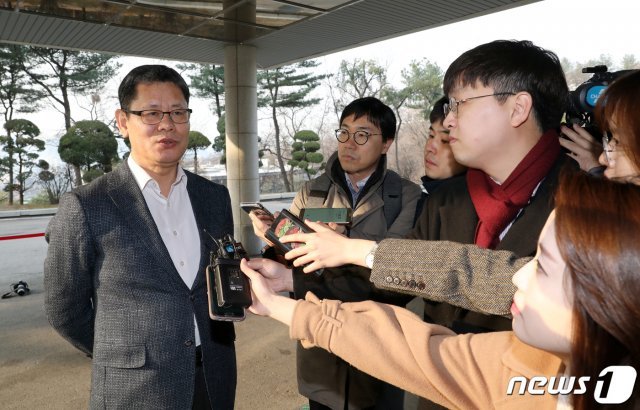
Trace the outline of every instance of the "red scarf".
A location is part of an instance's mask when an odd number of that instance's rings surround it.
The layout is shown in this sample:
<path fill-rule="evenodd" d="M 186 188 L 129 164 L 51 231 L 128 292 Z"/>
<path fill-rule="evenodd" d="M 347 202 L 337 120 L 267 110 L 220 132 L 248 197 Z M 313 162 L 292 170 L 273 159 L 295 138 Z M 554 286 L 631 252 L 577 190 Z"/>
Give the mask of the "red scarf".
<path fill-rule="evenodd" d="M 540 139 L 504 182 L 500 185 L 496 183 L 483 171 L 476 169 L 468 169 L 466 176 L 468 189 L 479 220 L 475 236 L 475 244 L 482 248 L 495 249 L 500 240 L 499 235 L 516 216 L 519 210 L 523 208 L 529 201 L 535 188 L 548 173 L 554 164 L 561 150 L 556 130 L 550 130 L 543 134 Z"/>

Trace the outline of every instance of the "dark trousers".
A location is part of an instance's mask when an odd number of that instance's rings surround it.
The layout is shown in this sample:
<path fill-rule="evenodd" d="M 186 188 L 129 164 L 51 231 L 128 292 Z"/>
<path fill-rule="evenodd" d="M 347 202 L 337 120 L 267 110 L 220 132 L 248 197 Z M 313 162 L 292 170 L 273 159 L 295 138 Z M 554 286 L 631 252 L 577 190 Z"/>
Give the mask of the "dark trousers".
<path fill-rule="evenodd" d="M 208 395 L 203 369 L 202 360 L 202 353 L 201 348 L 199 345 L 196 349 L 196 366 L 194 390 L 193 403 L 192 410 L 211 410 L 212 408 Z"/>

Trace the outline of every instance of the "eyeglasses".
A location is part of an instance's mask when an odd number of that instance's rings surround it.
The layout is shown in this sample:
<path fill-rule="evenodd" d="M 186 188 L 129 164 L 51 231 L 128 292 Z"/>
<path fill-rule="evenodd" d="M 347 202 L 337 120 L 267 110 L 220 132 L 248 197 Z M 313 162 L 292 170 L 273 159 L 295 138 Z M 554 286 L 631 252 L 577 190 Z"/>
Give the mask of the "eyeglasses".
<path fill-rule="evenodd" d="M 497 93 L 472 97 L 466 98 L 459 101 L 452 97 L 449 98 L 449 102 L 443 105 L 443 110 L 445 117 L 450 113 L 457 115 L 459 105 L 470 100 L 476 99 L 493 96 L 506 95 L 515 95 L 515 93 L 509 92 L 501 92 Z"/>
<path fill-rule="evenodd" d="M 165 114 L 168 114 L 172 122 L 178 124 L 188 123 L 192 109 L 178 109 L 167 112 L 165 112 L 158 110 L 143 110 L 139 111 L 127 110 L 123 109 L 123 111 L 127 113 L 136 115 L 141 117 L 142 122 L 149 125 L 154 125 L 160 123 L 163 119 Z"/>
<path fill-rule="evenodd" d="M 337 139 L 340 143 L 346 143 L 352 136 L 355 142 L 355 143 L 359 145 L 363 145 L 367 142 L 369 137 L 375 135 L 383 135 L 380 133 L 370 133 L 366 131 L 360 130 L 355 132 L 351 134 L 348 130 L 340 128 L 335 130 L 335 134 Z"/>
<path fill-rule="evenodd" d="M 616 149 L 618 142 L 615 138 L 611 138 L 609 132 L 605 132 L 602 138 L 603 151 L 605 155 L 605 157 L 607 164 L 610 164 L 612 159 L 611 155 Z"/>

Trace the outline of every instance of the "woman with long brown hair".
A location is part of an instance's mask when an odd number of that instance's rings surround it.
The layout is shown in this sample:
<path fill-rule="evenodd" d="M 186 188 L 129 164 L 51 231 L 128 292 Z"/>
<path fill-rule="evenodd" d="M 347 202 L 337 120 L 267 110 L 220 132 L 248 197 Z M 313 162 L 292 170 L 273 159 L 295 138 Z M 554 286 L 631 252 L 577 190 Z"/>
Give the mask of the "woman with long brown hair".
<path fill-rule="evenodd" d="M 305 300 L 295 301 L 275 294 L 266 279 L 243 261 L 242 270 L 251 277 L 254 299 L 251 310 L 257 314 L 270 316 L 291 326 L 290 337 L 302 340 L 303 345 L 325 348 L 372 375 L 448 407 L 459 408 L 486 408 L 506 406 L 533 408 L 603 408 L 600 402 L 625 400 L 621 406 L 629 408 L 640 405 L 639 382 L 629 384 L 629 377 L 640 365 L 640 305 L 636 302 L 640 291 L 640 187 L 626 182 L 614 182 L 579 174 L 566 175 L 562 179 L 555 210 L 550 216 L 540 237 L 537 256 L 515 274 L 513 281 L 517 288 L 512 307 L 513 332 L 457 335 L 442 327 L 428 324 L 404 309 L 372 302 L 352 303 L 318 299 L 310 293 Z M 626 384 L 602 388 L 603 379 L 601 372 L 610 366 L 624 366 Z M 549 392 L 562 387 L 559 380 L 572 383 L 565 394 L 553 394 Z M 527 385 L 522 391 L 514 380 Z M 536 382 L 528 381 L 537 376 L 543 377 Z M 620 379 L 611 376 L 611 383 Z"/>

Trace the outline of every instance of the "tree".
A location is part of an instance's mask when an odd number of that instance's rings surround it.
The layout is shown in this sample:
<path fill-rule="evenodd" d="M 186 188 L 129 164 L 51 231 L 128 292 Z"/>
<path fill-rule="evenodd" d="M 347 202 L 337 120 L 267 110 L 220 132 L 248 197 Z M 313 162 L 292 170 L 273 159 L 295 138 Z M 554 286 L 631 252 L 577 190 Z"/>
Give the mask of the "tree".
<path fill-rule="evenodd" d="M 72 125 L 72 119 L 69 93 L 84 95 L 92 94 L 102 89 L 106 82 L 116 74 L 121 65 L 114 61 L 115 56 L 89 52 L 35 47 L 28 47 L 28 52 L 25 53 L 21 63 L 21 68 L 30 78 L 41 89 L 64 116 L 65 128 L 68 132 Z M 74 167 L 77 185 L 82 185 L 81 171 L 79 167 Z"/>
<path fill-rule="evenodd" d="M 395 151 L 395 158 L 396 170 L 403 176 L 408 176 L 401 173 L 402 168 L 399 159 L 399 151 L 400 132 L 403 122 L 403 115 L 402 108 L 406 106 L 413 109 L 418 109 L 427 120 L 434 104 L 441 96 L 442 92 L 443 73 L 438 65 L 430 62 L 429 60 L 424 59 L 420 61 L 412 61 L 408 69 L 402 69 L 403 88 L 397 89 L 391 86 L 387 86 L 381 90 L 381 97 L 385 103 L 391 107 L 396 117 L 396 130 L 394 143 Z"/>
<path fill-rule="evenodd" d="M 212 146 L 215 152 L 222 152 L 221 164 L 226 164 L 226 143 L 225 126 L 224 103 L 224 67 L 220 65 L 188 64 L 179 64 L 178 68 L 186 72 L 191 81 L 190 88 L 196 90 L 195 94 L 199 97 L 213 100 L 212 106 L 217 119 L 217 129 L 219 133 L 214 139 Z"/>
<path fill-rule="evenodd" d="M 301 107 L 308 107 L 318 103 L 319 99 L 310 97 L 311 92 L 320 85 L 320 81 L 327 75 L 315 75 L 306 70 L 315 68 L 320 64 L 312 60 L 308 60 L 293 65 L 285 66 L 272 70 L 263 70 L 258 73 L 259 95 L 258 106 L 270 108 L 270 112 L 274 127 L 274 133 L 276 149 L 276 154 L 286 191 L 291 191 L 291 184 L 287 175 L 283 155 L 281 130 L 278 120 L 278 110 L 282 108 Z"/>
<path fill-rule="evenodd" d="M 400 128 L 401 128 L 403 119 L 401 109 L 403 107 L 410 96 L 411 91 L 409 87 L 406 87 L 401 89 L 397 89 L 393 87 L 388 87 L 382 91 L 382 98 L 386 104 L 390 106 L 394 113 L 396 118 L 396 126 L 394 142 L 395 150 L 395 156 L 396 170 L 400 170 L 399 151 Z"/>
<path fill-rule="evenodd" d="M 224 68 L 222 65 L 190 64 L 180 64 L 176 67 L 186 72 L 191 81 L 189 88 L 195 90 L 195 95 L 208 99 L 213 99 L 213 106 L 215 114 L 219 119 L 224 111 Z"/>
<path fill-rule="evenodd" d="M 222 155 L 220 159 L 220 163 L 226 165 L 226 131 L 225 114 L 223 113 L 221 117 L 218 119 L 217 124 L 218 135 L 214 139 L 214 143 L 213 141 L 212 148 L 217 152 L 222 152 Z"/>
<path fill-rule="evenodd" d="M 198 164 L 197 151 L 200 149 L 204 149 L 210 146 L 211 144 L 210 140 L 204 135 L 198 131 L 189 131 L 189 139 L 187 149 L 193 151 L 194 157 L 194 173 L 198 175 Z"/>
<path fill-rule="evenodd" d="M 71 170 L 69 165 L 63 166 L 50 167 L 49 163 L 41 159 L 38 166 L 42 170 L 38 175 L 40 184 L 44 187 L 50 204 L 58 204 L 62 194 L 68 191 L 71 186 Z"/>
<path fill-rule="evenodd" d="M 26 74 L 22 71 L 21 64 L 26 47 L 14 45 L 2 45 L 0 48 L 0 103 L 2 104 L 4 120 L 5 123 L 13 119 L 14 112 L 32 112 L 38 108 L 37 100 L 42 96 L 39 93 L 34 91 L 30 85 Z M 14 140 L 11 131 L 7 130 L 7 135 L 5 135 L 3 140 L 6 147 L 5 151 L 10 155 L 3 159 L 0 165 L 4 168 L 8 175 L 8 182 L 9 186 L 14 186 L 14 160 L 13 156 L 14 148 Z M 9 189 L 8 195 L 9 205 L 12 205 L 14 200 L 14 189 Z"/>
<path fill-rule="evenodd" d="M 386 69 L 373 60 L 353 59 L 355 60 L 342 60 L 334 83 L 329 82 L 329 90 L 333 101 L 334 111 L 338 121 L 342 110 L 352 100 L 369 96 L 380 97 L 382 90 L 388 86 Z M 338 90 L 338 94 L 333 91 L 334 86 Z"/>
<path fill-rule="evenodd" d="M 634 54 L 627 54 L 623 56 L 621 63 L 621 69 L 625 70 L 630 69 L 640 69 L 640 63 L 636 58 Z"/>
<path fill-rule="evenodd" d="M 293 136 L 294 142 L 292 145 L 291 159 L 288 163 L 293 167 L 297 167 L 305 171 L 309 180 L 310 178 L 318 172 L 323 166 L 323 162 L 324 156 L 319 152 L 320 148 L 320 138 L 316 132 L 309 130 L 300 130 Z M 318 164 L 315 166 L 311 165 L 313 164 Z"/>
<path fill-rule="evenodd" d="M 89 182 L 99 176 L 112 170 L 113 162 L 118 159 L 117 152 L 117 140 L 111 129 L 105 124 L 99 121 L 79 121 L 72 127 L 61 137 L 58 149 L 59 154 L 62 160 L 71 165 L 76 169 L 82 169 L 86 172 L 82 177 L 85 182 Z"/>
<path fill-rule="evenodd" d="M 443 80 L 444 74 L 441 68 L 437 64 L 433 63 L 426 59 L 418 61 L 412 61 L 407 69 L 402 70 L 402 78 L 406 90 L 405 92 L 408 99 L 407 106 L 410 108 L 419 109 L 425 119 L 428 119 L 434 103 L 443 95 Z"/>
<path fill-rule="evenodd" d="M 44 141 L 37 138 L 40 134 L 40 130 L 35 124 L 28 120 L 22 119 L 13 119 L 6 122 L 4 126 L 8 133 L 12 133 L 15 137 L 14 143 L 9 154 L 15 158 L 15 165 L 10 163 L 10 167 L 17 166 L 17 171 L 15 174 L 15 180 L 13 184 L 9 184 L 7 188 L 18 192 L 20 205 L 24 205 L 24 193 L 32 187 L 36 181 L 31 178 L 33 174 L 33 168 L 37 165 L 36 160 L 39 156 L 38 152 L 43 151 L 45 147 Z M 2 136 L 2 141 L 6 138 Z"/>

